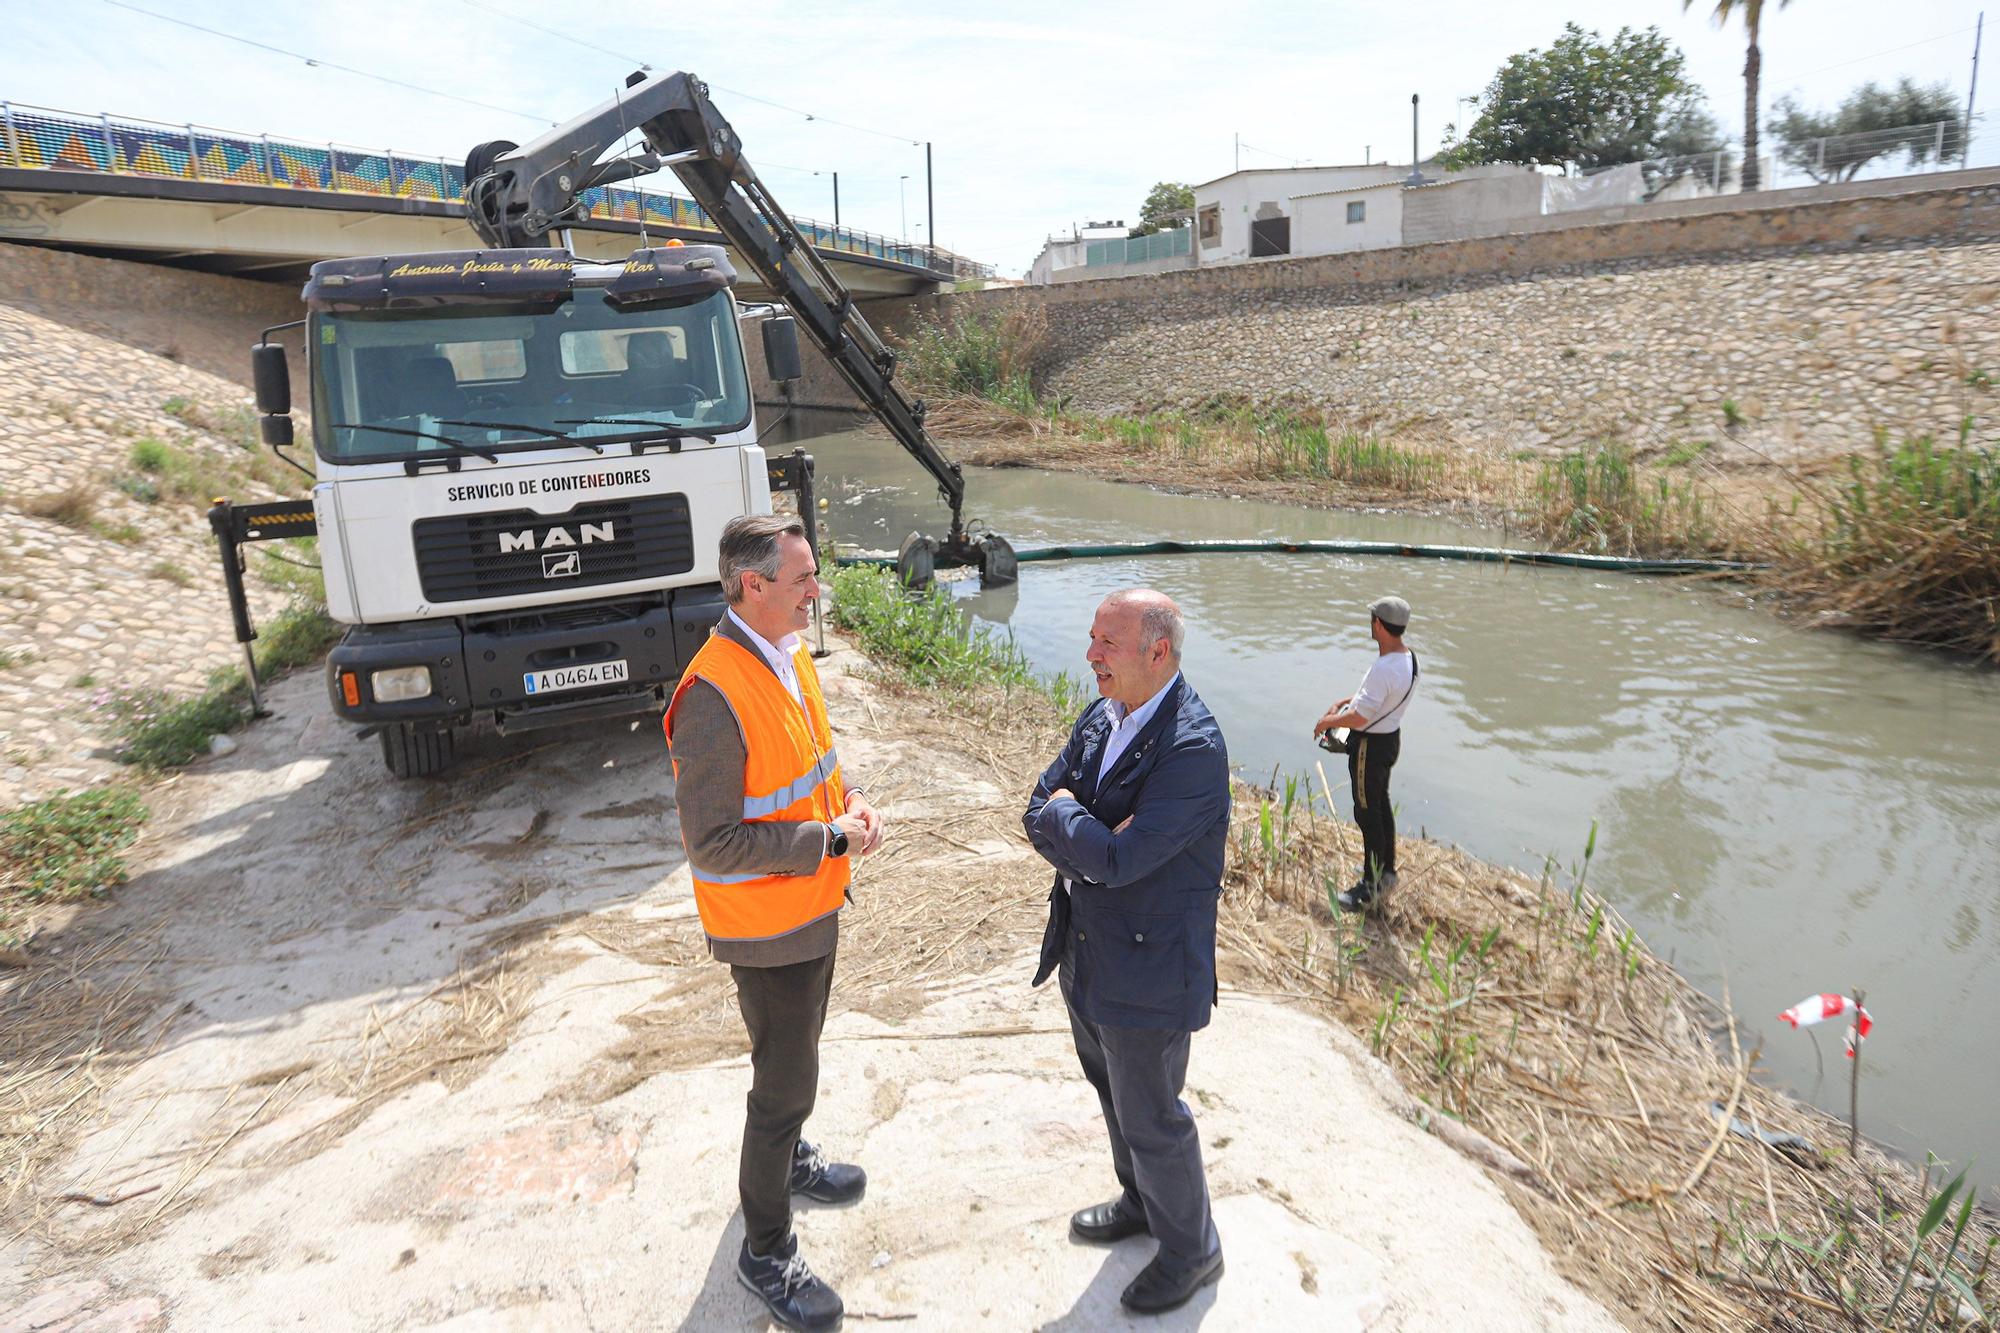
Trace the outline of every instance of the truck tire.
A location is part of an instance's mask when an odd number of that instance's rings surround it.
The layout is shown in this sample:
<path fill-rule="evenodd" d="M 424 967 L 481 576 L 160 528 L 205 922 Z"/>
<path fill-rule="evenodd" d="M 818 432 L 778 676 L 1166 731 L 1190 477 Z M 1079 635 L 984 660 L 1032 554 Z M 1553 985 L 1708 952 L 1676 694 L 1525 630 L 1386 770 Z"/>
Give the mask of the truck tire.
<path fill-rule="evenodd" d="M 390 772 L 399 779 L 421 778 L 433 776 L 448 766 L 454 757 L 454 733 L 449 729 L 419 728 L 408 723 L 386 727 L 378 733 L 385 763 Z"/>

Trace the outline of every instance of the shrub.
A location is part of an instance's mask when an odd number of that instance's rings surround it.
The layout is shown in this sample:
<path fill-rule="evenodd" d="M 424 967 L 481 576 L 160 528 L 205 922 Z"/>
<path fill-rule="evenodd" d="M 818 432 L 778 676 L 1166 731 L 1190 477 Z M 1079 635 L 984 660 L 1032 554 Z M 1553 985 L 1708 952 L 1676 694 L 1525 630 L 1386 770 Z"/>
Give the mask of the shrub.
<path fill-rule="evenodd" d="M 926 392 L 943 395 L 960 394 L 986 398 L 1020 412 L 1031 413 L 1039 410 L 1033 384 L 1033 369 L 1047 342 L 1047 315 L 1038 307 L 1023 307 L 1001 313 L 974 309 L 956 311 L 948 316 L 920 317 L 905 344 L 911 382 Z"/>
<path fill-rule="evenodd" d="M 114 486 L 123 493 L 143 503 L 157 503 L 161 498 L 161 490 L 157 481 L 148 476 L 127 474 L 114 479 Z"/>
<path fill-rule="evenodd" d="M 133 466 L 144 472 L 157 474 L 166 470 L 176 452 L 157 439 L 145 438 L 135 442 L 130 453 L 130 460 Z"/>
<path fill-rule="evenodd" d="M 172 561 L 163 560 L 154 564 L 148 571 L 149 575 L 180 587 L 192 586 L 194 579 L 187 571 Z"/>
<path fill-rule="evenodd" d="M 897 665 L 915 683 L 965 686 L 987 680 L 1016 686 L 1034 683 L 1024 655 L 1011 639 L 1001 639 L 988 628 L 970 626 L 947 589 L 936 585 L 923 594 L 904 590 L 887 570 L 857 566 L 840 570 L 833 578 L 835 623 L 855 634 L 864 653 Z"/>
<path fill-rule="evenodd" d="M 75 794 L 61 792 L 0 815 L 0 888 L 30 898 L 65 899 L 93 893 L 125 881 L 127 873 L 122 854 L 134 841 L 149 812 L 133 792 L 106 788 Z"/>
<path fill-rule="evenodd" d="M 62 490 L 33 497 L 23 504 L 22 509 L 31 516 L 50 520 L 75 529 L 86 530 L 96 515 L 97 493 L 87 482 L 77 482 Z"/>
<path fill-rule="evenodd" d="M 1966 650 L 2000 662 L 2000 457 L 1990 450 L 1939 447 L 1927 436 L 1892 446 L 1883 440 L 1872 454 L 1850 458 L 1848 480 L 1830 496 L 1821 530 L 1787 552 L 1792 566 L 1786 581 L 1810 606 L 1854 627 L 1895 638 Z"/>

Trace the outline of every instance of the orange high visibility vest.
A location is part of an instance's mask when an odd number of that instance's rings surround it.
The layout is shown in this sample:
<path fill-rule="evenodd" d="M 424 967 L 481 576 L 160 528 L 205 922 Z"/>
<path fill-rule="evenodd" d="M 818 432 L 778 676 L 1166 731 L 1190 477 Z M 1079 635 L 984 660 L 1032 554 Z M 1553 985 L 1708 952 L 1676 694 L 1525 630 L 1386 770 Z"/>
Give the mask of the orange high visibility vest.
<path fill-rule="evenodd" d="M 743 785 L 743 817 L 746 822 L 831 821 L 844 810 L 845 794 L 820 685 L 809 654 L 801 644 L 794 656 L 803 709 L 758 654 L 720 634 L 712 634 L 685 670 L 662 722 L 670 745 L 674 716 L 683 695 L 693 681 L 703 679 L 723 692 L 743 732 L 747 749 Z M 752 941 L 784 936 L 840 909 L 852 873 L 848 857 L 824 857 L 814 875 L 707 873 L 690 858 L 695 897 L 705 932 L 714 939 Z"/>

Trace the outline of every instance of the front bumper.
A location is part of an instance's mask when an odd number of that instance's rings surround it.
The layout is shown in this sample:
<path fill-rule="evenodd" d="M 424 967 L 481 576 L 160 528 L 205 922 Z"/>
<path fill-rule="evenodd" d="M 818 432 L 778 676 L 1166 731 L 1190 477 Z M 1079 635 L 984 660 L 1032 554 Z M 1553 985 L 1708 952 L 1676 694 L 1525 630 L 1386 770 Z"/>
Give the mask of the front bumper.
<path fill-rule="evenodd" d="M 490 711 L 503 729 L 516 730 L 658 707 L 725 610 L 719 585 L 700 585 L 651 596 L 437 621 L 354 626 L 328 656 L 328 688 L 335 714 L 346 720 L 376 726 L 401 723 L 450 726 L 470 722 L 478 713 Z M 624 682 L 530 696 L 524 682 L 530 673 L 618 660 L 626 661 L 628 677 Z M 419 666 L 428 671 L 432 688 L 426 697 L 393 702 L 373 698 L 373 672 Z"/>

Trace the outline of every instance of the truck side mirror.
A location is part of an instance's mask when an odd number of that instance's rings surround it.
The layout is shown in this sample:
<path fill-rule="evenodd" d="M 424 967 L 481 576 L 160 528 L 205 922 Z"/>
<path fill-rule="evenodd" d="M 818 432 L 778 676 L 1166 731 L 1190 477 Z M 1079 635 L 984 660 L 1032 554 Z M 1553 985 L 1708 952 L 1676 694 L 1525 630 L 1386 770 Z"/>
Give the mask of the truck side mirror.
<path fill-rule="evenodd" d="M 767 318 L 762 325 L 764 358 L 767 371 L 774 382 L 781 383 L 796 381 L 802 377 L 803 369 L 795 319 L 788 316 Z"/>
<path fill-rule="evenodd" d="M 291 417 L 289 369 L 284 348 L 280 343 L 260 342 L 252 347 L 252 366 L 256 405 L 260 415 L 260 435 L 264 443 L 275 448 L 291 445 L 294 437 Z"/>

